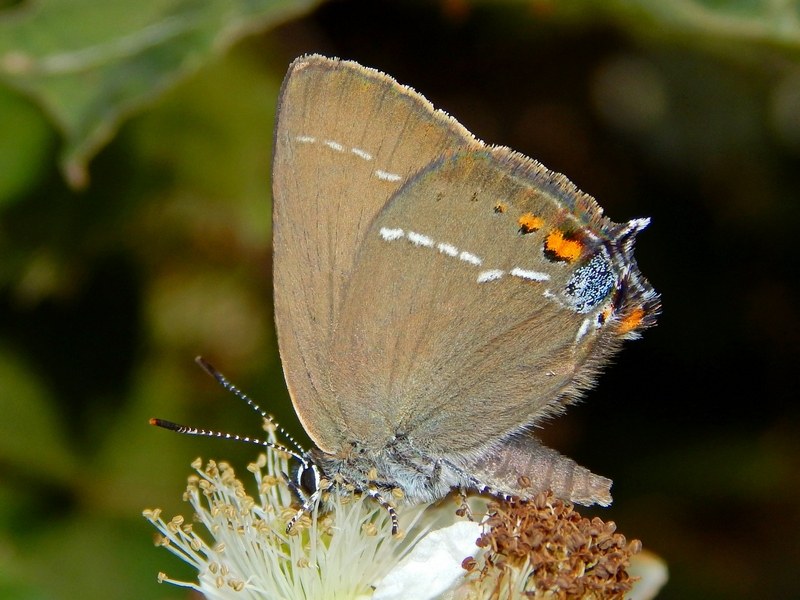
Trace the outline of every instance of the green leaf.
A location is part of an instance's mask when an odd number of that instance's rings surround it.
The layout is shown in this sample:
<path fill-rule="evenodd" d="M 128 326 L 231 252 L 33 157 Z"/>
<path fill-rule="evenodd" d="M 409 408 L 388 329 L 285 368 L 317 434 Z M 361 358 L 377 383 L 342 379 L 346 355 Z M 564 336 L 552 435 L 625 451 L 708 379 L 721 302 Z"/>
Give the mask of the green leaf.
<path fill-rule="evenodd" d="M 2 135 L 0 135 L 0 208 L 22 197 L 23 193 L 38 181 L 47 165 L 48 154 L 53 143 L 53 134 L 40 112 L 29 102 L 10 90 L 0 87 L 0 115 L 2 115 Z"/>
<path fill-rule="evenodd" d="M 61 168 L 71 185 L 82 188 L 88 182 L 87 162 L 111 138 L 124 118 L 206 63 L 241 37 L 304 11 L 313 4 L 312 0 L 144 0 L 131 3 L 126 0 L 43 0 L 25 4 L 23 9 L 6 12 L 0 22 L 0 79 L 27 94 L 40 104 L 62 132 L 66 142 L 61 154 Z"/>
<path fill-rule="evenodd" d="M 632 2 L 622 2 L 619 7 L 625 7 L 634 12 L 638 11 L 665 26 L 676 30 L 706 36 L 733 39 L 743 42 L 762 42 L 775 43 L 796 48 L 800 47 L 800 3 L 794 0 L 779 2 L 760 0 L 674 0 L 670 2 L 664 2 L 652 0 L 639 0 Z"/>

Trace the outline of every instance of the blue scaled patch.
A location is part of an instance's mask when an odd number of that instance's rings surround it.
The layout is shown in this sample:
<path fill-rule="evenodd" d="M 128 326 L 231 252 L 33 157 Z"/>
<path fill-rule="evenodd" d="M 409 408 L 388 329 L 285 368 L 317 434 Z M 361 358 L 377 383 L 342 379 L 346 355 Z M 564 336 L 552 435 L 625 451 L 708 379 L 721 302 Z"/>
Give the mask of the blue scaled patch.
<path fill-rule="evenodd" d="M 577 313 L 581 314 L 589 312 L 605 299 L 614 287 L 615 279 L 611 265 L 605 256 L 599 253 L 591 258 L 588 263 L 576 270 L 568 282 L 564 290 L 565 295 Z"/>

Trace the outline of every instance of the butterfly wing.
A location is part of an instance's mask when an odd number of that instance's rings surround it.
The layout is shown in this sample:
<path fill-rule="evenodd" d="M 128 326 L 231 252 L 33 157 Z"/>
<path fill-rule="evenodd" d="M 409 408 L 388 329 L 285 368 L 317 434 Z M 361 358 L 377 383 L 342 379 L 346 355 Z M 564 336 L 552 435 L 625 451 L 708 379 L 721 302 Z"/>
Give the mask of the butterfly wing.
<path fill-rule="evenodd" d="M 400 85 L 386 75 L 355 63 L 308 55 L 293 62 L 284 81 L 278 105 L 273 164 L 273 198 L 274 290 L 277 334 L 286 381 L 299 419 L 314 442 L 324 451 L 332 451 L 342 443 L 346 419 L 329 381 L 331 347 L 336 331 L 337 315 L 341 312 L 345 286 L 351 276 L 356 254 L 377 214 L 401 185 L 413 174 L 449 149 L 481 146 L 466 129 L 409 88 Z"/>
<path fill-rule="evenodd" d="M 395 435 L 407 436 L 432 456 L 448 456 L 478 464 L 509 435 L 556 412 L 591 384 L 595 374 L 628 334 L 651 323 L 658 298 L 638 271 L 631 255 L 633 234 L 644 222 L 618 225 L 603 217 L 597 204 L 565 179 L 532 160 L 503 148 L 453 153 L 432 164 L 401 188 L 369 229 L 363 241 L 343 299 L 331 359 L 335 396 L 348 399 L 338 406 L 352 437 L 378 449 Z"/>

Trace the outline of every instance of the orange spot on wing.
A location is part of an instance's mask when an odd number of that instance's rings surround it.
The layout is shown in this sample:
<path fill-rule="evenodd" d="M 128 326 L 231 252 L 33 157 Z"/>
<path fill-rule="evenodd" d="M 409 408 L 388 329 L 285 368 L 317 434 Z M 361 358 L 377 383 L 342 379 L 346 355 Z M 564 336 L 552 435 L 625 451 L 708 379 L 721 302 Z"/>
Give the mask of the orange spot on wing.
<path fill-rule="evenodd" d="M 642 323 L 646 312 L 642 308 L 638 308 L 633 311 L 620 322 L 619 329 L 619 333 L 623 334 L 635 329 Z"/>
<path fill-rule="evenodd" d="M 524 234 L 530 233 L 539 230 L 544 224 L 543 219 L 529 212 L 520 216 L 518 220 L 518 224 L 521 232 Z"/>
<path fill-rule="evenodd" d="M 570 239 L 566 238 L 563 232 L 559 230 L 553 230 L 547 237 L 545 241 L 545 251 L 552 254 L 555 259 L 571 262 L 578 259 L 580 256 L 583 245 L 579 240 Z"/>

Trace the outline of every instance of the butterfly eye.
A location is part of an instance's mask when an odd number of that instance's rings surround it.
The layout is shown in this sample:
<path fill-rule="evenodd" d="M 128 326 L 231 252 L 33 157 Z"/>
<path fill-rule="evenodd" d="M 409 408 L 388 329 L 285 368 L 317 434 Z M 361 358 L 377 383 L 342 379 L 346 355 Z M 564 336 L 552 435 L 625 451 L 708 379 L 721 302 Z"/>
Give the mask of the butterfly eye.
<path fill-rule="evenodd" d="M 301 491 L 309 497 L 316 493 L 319 487 L 320 476 L 318 468 L 313 464 L 301 464 L 297 472 L 296 477 L 297 484 Z"/>

